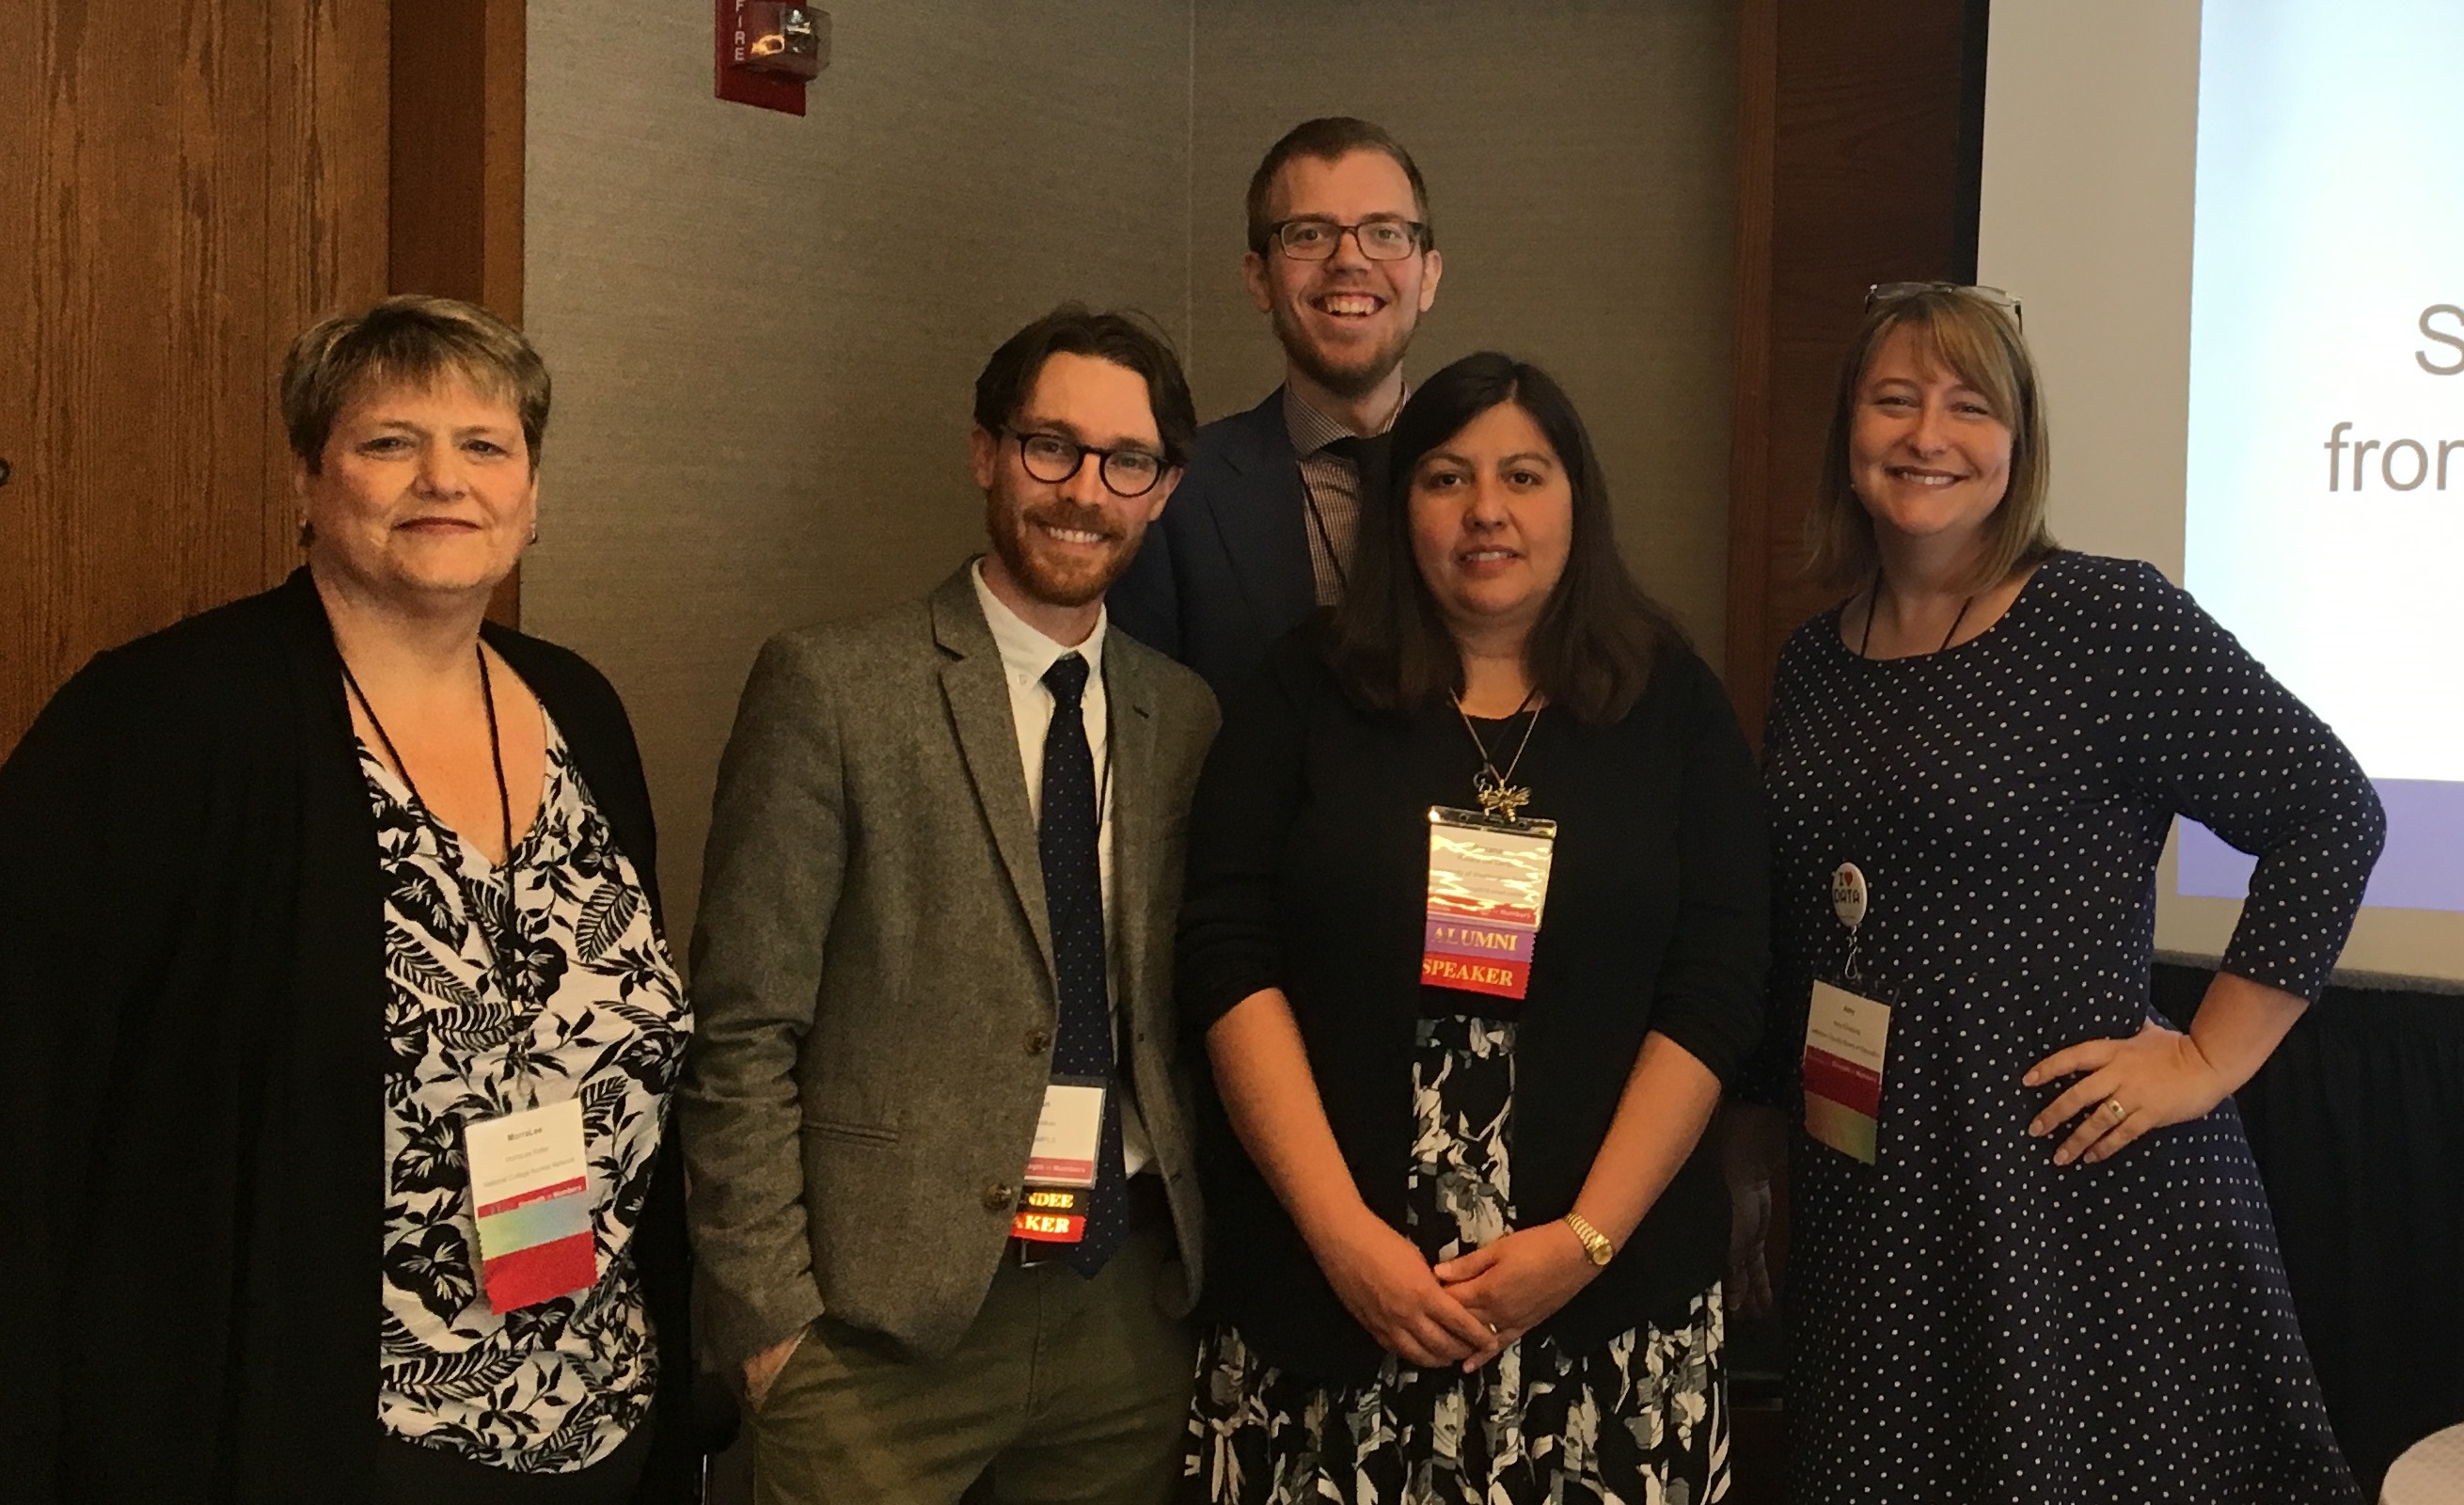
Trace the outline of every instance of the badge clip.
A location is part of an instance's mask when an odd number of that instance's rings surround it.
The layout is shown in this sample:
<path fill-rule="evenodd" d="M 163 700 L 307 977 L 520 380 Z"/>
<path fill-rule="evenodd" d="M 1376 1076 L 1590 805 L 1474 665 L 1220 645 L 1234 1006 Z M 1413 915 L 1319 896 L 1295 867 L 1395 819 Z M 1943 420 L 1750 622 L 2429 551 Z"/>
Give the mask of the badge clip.
<path fill-rule="evenodd" d="M 1869 889 L 1862 872 L 1852 862 L 1843 862 L 1834 871 L 1831 880 L 1832 900 L 1836 918 L 1849 932 L 1848 947 L 1841 965 L 1841 980 L 1851 982 L 1860 981 L 1858 965 L 1858 948 L 1860 927 L 1869 908 Z"/>

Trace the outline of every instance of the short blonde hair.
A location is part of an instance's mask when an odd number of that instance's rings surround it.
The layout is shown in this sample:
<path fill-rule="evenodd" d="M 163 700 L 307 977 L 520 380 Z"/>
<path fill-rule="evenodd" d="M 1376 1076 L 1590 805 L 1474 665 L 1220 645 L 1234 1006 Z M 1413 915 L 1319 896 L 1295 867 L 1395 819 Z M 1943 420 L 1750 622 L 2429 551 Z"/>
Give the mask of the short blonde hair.
<path fill-rule="evenodd" d="M 1969 587 L 1983 590 L 2057 550 L 2045 520 L 2050 480 L 2049 431 L 2039 377 L 2013 316 L 2004 308 L 1963 287 L 1928 286 L 1919 291 L 1878 299 L 1869 309 L 1842 363 L 1819 486 L 1806 520 L 1810 573 L 1837 588 L 1862 585 L 1880 567 L 1873 522 L 1855 488 L 1849 452 L 1860 387 L 1876 354 L 1893 332 L 1911 330 L 1922 358 L 1945 367 L 1980 394 L 2013 432 L 2008 489 L 1985 526 L 1984 547 Z"/>
<path fill-rule="evenodd" d="M 302 334 L 290 349 L 280 380 L 281 409 L 292 450 L 313 475 L 318 472 L 334 423 L 349 403 L 379 385 L 400 383 L 426 386 L 450 373 L 467 381 L 476 391 L 508 396 L 517 409 L 532 472 L 538 468 L 550 408 L 551 383 L 542 359 L 520 332 L 484 309 L 459 299 L 408 294 L 386 298 L 363 311 L 331 316 Z"/>

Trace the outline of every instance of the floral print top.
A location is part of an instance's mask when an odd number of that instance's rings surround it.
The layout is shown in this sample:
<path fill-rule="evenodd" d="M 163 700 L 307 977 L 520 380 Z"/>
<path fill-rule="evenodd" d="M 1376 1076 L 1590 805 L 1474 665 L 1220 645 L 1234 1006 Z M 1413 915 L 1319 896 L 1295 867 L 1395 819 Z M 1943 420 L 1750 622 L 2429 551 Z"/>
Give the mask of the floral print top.
<path fill-rule="evenodd" d="M 386 1434 L 520 1473 L 565 1472 L 609 1454 L 647 1415 L 655 1379 L 655 1350 L 630 1247 L 691 1025 L 680 984 L 634 867 L 619 849 L 551 720 L 540 812 L 502 870 L 435 819 L 364 745 L 360 749 L 388 886 L 385 915 L 387 982 L 380 1419 Z M 503 1314 L 492 1310 L 481 1284 L 462 1125 L 572 1098 L 583 1102 L 599 1277 L 590 1289 Z"/>

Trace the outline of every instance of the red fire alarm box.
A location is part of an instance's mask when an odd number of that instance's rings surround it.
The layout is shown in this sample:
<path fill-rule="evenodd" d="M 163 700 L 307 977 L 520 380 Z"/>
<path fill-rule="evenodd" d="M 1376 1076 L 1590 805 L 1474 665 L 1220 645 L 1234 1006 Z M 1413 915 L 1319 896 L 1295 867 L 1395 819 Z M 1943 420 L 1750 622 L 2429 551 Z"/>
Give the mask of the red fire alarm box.
<path fill-rule="evenodd" d="M 829 47 L 829 16 L 816 6 L 775 0 L 715 0 L 716 98 L 803 115 L 805 109 L 805 84 L 827 65 Z"/>

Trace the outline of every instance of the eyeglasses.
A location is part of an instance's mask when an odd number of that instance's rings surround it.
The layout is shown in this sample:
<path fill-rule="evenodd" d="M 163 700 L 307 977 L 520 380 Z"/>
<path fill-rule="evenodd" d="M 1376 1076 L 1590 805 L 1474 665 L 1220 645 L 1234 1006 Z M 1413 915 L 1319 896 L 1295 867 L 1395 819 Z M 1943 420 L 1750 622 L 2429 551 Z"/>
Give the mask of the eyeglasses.
<path fill-rule="evenodd" d="M 1352 225 L 1313 216 L 1289 219 L 1268 226 L 1268 234 L 1290 259 L 1313 261 L 1331 258 L 1345 233 L 1353 234 L 1364 258 L 1390 262 L 1409 257 L 1420 244 L 1426 232 L 1426 223 L 1387 216 L 1375 217 Z"/>
<path fill-rule="evenodd" d="M 1111 493 L 1124 498 L 1134 498 L 1152 491 L 1167 467 L 1163 457 L 1149 452 L 1126 448 L 1105 449 L 1084 445 L 1058 434 L 1003 430 L 1020 447 L 1023 464 L 1031 477 L 1048 484 L 1066 483 L 1079 473 L 1087 455 L 1097 456 L 1099 477 Z"/>
<path fill-rule="evenodd" d="M 2020 299 L 2000 288 L 1945 281 L 1895 281 L 1868 285 L 1863 306 L 1869 312 L 1877 302 L 1891 302 L 1931 292 L 1951 292 L 1968 294 L 1991 306 L 2009 313 L 2016 326 L 2025 328 Z"/>

